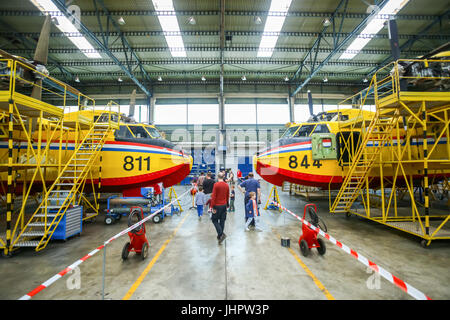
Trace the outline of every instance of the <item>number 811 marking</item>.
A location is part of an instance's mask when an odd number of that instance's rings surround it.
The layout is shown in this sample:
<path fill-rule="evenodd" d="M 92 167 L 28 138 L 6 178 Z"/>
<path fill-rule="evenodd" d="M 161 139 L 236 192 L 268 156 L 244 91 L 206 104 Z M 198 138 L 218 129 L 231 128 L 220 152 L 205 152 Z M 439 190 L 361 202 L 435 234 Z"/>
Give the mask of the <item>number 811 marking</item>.
<path fill-rule="evenodd" d="M 146 171 L 150 171 L 150 156 L 146 157 L 147 158 L 142 159 L 142 156 L 135 158 L 134 158 L 131 156 L 125 156 L 124 159 L 123 169 L 127 171 L 130 171 L 134 169 L 135 165 L 134 166 L 134 161 L 137 161 L 138 163 L 138 170 L 140 171 L 144 170 L 142 168 L 142 163 L 145 162 L 147 163 L 146 167 Z"/>
<path fill-rule="evenodd" d="M 298 167 L 297 157 L 293 155 L 289 157 L 289 167 L 293 169 L 294 169 Z M 308 163 L 308 159 L 307 155 L 305 155 L 302 160 L 300 165 L 306 169 L 308 169 L 309 166 L 312 166 Z M 312 165 L 318 168 L 319 168 L 323 165 L 320 162 L 320 160 L 314 160 L 313 164 Z"/>

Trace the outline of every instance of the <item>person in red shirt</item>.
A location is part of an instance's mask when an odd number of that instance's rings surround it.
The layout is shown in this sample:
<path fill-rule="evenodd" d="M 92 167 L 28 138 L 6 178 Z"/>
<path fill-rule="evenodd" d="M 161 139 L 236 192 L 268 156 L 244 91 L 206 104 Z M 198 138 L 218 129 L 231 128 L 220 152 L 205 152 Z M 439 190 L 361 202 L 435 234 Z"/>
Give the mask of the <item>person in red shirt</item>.
<path fill-rule="evenodd" d="M 241 181 L 242 183 L 242 173 L 238 168 L 237 172 L 237 176 L 239 184 Z"/>
<path fill-rule="evenodd" d="M 224 232 L 227 209 L 229 202 L 229 197 L 230 193 L 229 190 L 229 186 L 224 180 L 224 175 L 222 172 L 218 174 L 218 181 L 214 184 L 212 193 L 211 198 L 210 206 L 212 209 L 212 215 L 211 219 L 216 229 L 218 242 L 220 244 L 225 240 L 226 236 Z"/>

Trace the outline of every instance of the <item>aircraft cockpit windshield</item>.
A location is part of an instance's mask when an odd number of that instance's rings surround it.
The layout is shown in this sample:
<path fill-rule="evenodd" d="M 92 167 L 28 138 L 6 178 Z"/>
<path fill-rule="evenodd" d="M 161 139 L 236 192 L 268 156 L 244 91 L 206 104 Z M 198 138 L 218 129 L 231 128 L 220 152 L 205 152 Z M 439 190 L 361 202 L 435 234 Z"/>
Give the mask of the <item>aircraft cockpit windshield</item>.
<path fill-rule="evenodd" d="M 152 137 L 156 139 L 161 138 L 162 138 L 161 133 L 160 135 L 159 131 L 154 128 L 150 127 L 146 127 L 145 129 L 147 130 Z"/>
<path fill-rule="evenodd" d="M 146 127 L 142 125 L 120 125 L 120 129 L 116 131 L 116 136 L 122 138 L 155 139 L 159 139 L 161 138 L 161 134 L 154 128 L 150 127 Z"/>
<path fill-rule="evenodd" d="M 284 133 L 281 138 L 289 138 L 293 137 L 295 133 L 299 127 L 300 126 L 293 126 L 295 127 L 291 127 L 287 129 Z"/>
<path fill-rule="evenodd" d="M 308 137 L 311 133 L 315 126 L 314 124 L 308 125 L 310 124 L 301 126 L 300 130 L 296 133 L 295 137 Z"/>
<path fill-rule="evenodd" d="M 334 121 L 338 118 L 336 117 L 338 113 L 336 112 L 321 112 L 308 120 L 308 122 L 321 122 L 330 121 Z"/>
<path fill-rule="evenodd" d="M 326 122 L 343 121 L 348 120 L 348 115 L 343 115 L 342 113 L 334 112 L 322 112 L 312 116 L 308 119 L 308 123 L 322 122 Z"/>

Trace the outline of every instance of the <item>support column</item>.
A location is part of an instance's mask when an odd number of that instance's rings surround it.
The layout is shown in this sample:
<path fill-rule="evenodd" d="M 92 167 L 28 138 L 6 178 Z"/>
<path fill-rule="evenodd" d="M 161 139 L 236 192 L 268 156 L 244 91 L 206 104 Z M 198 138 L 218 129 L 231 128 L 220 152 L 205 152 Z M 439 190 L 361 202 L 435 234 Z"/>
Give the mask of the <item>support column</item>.
<path fill-rule="evenodd" d="M 155 103 L 156 99 L 155 97 L 149 97 L 151 98 L 147 98 L 148 114 L 148 121 L 150 124 L 154 122 Z"/>
<path fill-rule="evenodd" d="M 224 30 L 225 16 L 225 0 L 220 0 L 220 60 L 221 58 L 220 67 L 220 74 L 219 97 L 219 122 L 217 146 L 217 150 L 220 155 L 220 162 L 219 167 L 226 167 L 226 136 L 224 120 L 224 56 L 225 34 Z"/>
<path fill-rule="evenodd" d="M 13 203 L 12 199 L 14 190 L 13 189 L 13 167 L 12 169 L 13 161 L 13 113 L 14 107 L 13 102 L 11 99 L 9 102 L 9 112 L 8 135 L 8 166 L 7 189 L 7 202 L 6 225 L 6 246 L 4 252 L 5 256 L 10 255 L 11 245 L 11 224 L 13 208 Z"/>
<path fill-rule="evenodd" d="M 423 129 L 423 151 L 424 173 L 424 183 L 423 188 L 424 186 L 425 206 L 424 204 L 425 212 L 425 229 L 427 237 L 429 234 L 429 192 L 428 169 L 428 154 L 427 131 L 427 117 L 425 103 L 423 100 L 422 107 L 422 120 L 424 124 Z"/>
<path fill-rule="evenodd" d="M 295 122 L 295 96 L 290 96 L 288 97 L 289 109 L 289 118 L 291 123 L 294 122 Z"/>

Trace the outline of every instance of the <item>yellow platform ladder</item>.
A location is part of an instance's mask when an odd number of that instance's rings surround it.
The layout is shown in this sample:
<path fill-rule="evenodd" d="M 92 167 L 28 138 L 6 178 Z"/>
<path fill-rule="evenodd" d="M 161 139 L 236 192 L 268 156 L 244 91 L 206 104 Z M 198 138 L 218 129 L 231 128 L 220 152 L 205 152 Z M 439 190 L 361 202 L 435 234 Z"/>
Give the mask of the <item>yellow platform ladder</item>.
<path fill-rule="evenodd" d="M 390 140 L 390 136 L 400 117 L 399 110 L 395 109 L 393 114 L 387 117 L 381 115 L 380 111 L 378 107 L 374 117 L 371 121 L 366 132 L 362 134 L 361 142 L 354 156 L 350 161 L 350 168 L 330 209 L 330 213 L 347 213 L 360 194 L 361 189 L 363 189 L 370 173 L 381 153 L 383 149 Z"/>
<path fill-rule="evenodd" d="M 110 123 L 100 123 L 98 118 L 95 122 L 91 124 L 90 128 L 85 135 L 76 140 L 73 153 L 67 163 L 60 171 L 57 177 L 51 186 L 43 196 L 42 201 L 25 226 L 20 232 L 12 244 L 13 247 L 34 247 L 37 252 L 45 248 L 62 219 L 70 209 L 77 208 L 83 195 L 83 188 L 100 155 L 101 150 L 109 133 L 114 129 Z M 72 221 L 66 221 L 66 223 L 72 223 Z M 80 128 L 79 133 L 83 132 Z"/>

